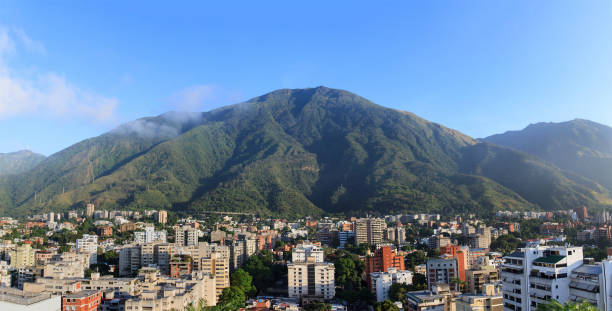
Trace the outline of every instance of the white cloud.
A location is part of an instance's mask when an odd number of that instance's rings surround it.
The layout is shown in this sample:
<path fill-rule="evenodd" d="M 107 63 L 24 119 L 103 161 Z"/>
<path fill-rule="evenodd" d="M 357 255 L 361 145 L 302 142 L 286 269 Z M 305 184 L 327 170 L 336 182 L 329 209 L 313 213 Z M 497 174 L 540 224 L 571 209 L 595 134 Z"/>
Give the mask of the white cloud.
<path fill-rule="evenodd" d="M 0 119 L 16 116 L 24 116 L 42 115 L 54 117 L 83 117 L 102 122 L 113 121 L 118 101 L 112 98 L 108 98 L 80 88 L 70 82 L 62 75 L 52 72 L 37 72 L 23 77 L 11 67 L 8 60 L 12 55 L 20 52 L 19 46 L 23 46 L 26 50 L 38 53 L 46 53 L 43 45 L 29 38 L 23 30 L 9 30 L 0 26 Z"/>
<path fill-rule="evenodd" d="M 201 84 L 187 87 L 175 93 L 169 97 L 168 101 L 172 109 L 183 111 L 206 111 L 226 105 L 236 103 L 241 98 L 241 94 L 239 92 L 226 89 L 216 84 Z"/>

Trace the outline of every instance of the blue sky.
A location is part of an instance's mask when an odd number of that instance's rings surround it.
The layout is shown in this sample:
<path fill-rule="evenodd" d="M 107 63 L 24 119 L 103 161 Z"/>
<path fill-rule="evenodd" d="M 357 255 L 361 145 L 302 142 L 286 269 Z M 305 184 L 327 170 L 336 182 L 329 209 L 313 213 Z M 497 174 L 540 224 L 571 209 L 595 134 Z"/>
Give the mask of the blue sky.
<path fill-rule="evenodd" d="M 352 91 L 381 105 L 409 111 L 477 138 L 522 127 L 530 123 L 585 118 L 612 126 L 612 1 L 561 1 L 505 0 L 458 1 L 227 1 L 180 3 L 146 1 L 0 1 L 0 153 L 26 148 L 49 155 L 83 139 L 101 134 L 123 122 L 172 110 L 205 110 L 242 101 L 279 88 L 299 88 L 323 85 Z"/>

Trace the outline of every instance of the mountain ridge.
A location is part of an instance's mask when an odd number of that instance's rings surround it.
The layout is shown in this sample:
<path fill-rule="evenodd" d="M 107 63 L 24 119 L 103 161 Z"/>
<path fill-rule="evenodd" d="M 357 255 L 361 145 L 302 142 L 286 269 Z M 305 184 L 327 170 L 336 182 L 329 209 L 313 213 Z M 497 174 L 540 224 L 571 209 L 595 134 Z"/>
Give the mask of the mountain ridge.
<path fill-rule="evenodd" d="M 193 215 L 212 210 L 252 212 L 264 215 L 311 215 L 340 212 L 349 214 L 399 212 L 466 212 L 489 213 L 501 209 L 547 209 L 570 208 L 576 204 L 595 206 L 607 202 L 610 193 L 596 183 L 568 173 L 521 152 L 480 142 L 460 132 L 409 113 L 381 106 L 348 91 L 319 87 L 306 89 L 282 89 L 236 104 L 201 113 L 172 112 L 129 122 L 107 133 L 80 142 L 51 156 L 32 170 L 19 175 L 0 178 L 0 213 L 29 213 L 48 210 L 58 211 L 81 207 L 92 201 L 102 208 L 162 208 Z M 536 183 L 543 180 L 543 195 L 536 195 L 516 181 L 530 178 L 533 171 L 538 171 Z M 499 170 L 509 158 L 515 167 Z M 554 201 L 553 194 L 568 201 Z"/>

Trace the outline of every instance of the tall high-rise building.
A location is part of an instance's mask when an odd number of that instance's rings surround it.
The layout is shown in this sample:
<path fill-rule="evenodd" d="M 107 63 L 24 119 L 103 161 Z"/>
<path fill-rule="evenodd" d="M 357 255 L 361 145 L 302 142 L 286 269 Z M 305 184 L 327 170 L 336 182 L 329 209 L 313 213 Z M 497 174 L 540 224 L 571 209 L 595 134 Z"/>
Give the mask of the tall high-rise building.
<path fill-rule="evenodd" d="M 547 304 L 552 298 L 562 303 L 567 302 L 570 298 L 569 288 L 573 282 L 570 277 L 571 273 L 583 264 L 583 256 L 582 247 L 548 246 L 536 246 L 522 249 L 504 257 L 504 262 L 501 274 L 505 310 L 525 311 L 537 309 L 538 305 Z"/>
<path fill-rule="evenodd" d="M 405 269 L 405 259 L 402 255 L 398 255 L 396 251 L 392 250 L 390 246 L 383 246 L 375 251 L 373 255 L 366 258 L 366 273 L 368 285 L 371 286 L 371 274 L 377 272 L 387 272 L 390 268 L 394 268 L 401 271 Z"/>
<path fill-rule="evenodd" d="M 453 258 L 447 259 L 438 258 L 436 259 L 429 259 L 426 264 L 426 272 L 428 288 L 431 292 L 435 286 L 447 284 L 453 289 L 457 289 L 455 283 L 453 283 L 453 279 L 458 277 L 458 266 L 457 259 Z"/>
<path fill-rule="evenodd" d="M 324 252 L 321 247 L 310 242 L 305 242 L 298 245 L 293 249 L 292 254 L 292 262 L 307 262 L 309 257 L 312 257 L 315 262 L 324 262 Z"/>
<path fill-rule="evenodd" d="M 167 211 L 161 210 L 157 212 L 157 222 L 161 224 L 166 224 L 167 222 Z"/>
<path fill-rule="evenodd" d="M 201 270 L 207 273 L 214 274 L 216 278 L 216 289 L 217 297 L 219 297 L 224 289 L 230 286 L 230 268 L 229 259 L 226 255 L 216 252 L 212 252 L 209 256 L 201 258 Z"/>
<path fill-rule="evenodd" d="M 193 246 L 198 244 L 198 230 L 188 226 L 175 226 L 175 244 L 178 246 Z"/>
<path fill-rule="evenodd" d="M 287 265 L 288 269 L 288 287 L 289 297 L 294 298 L 300 298 L 304 296 L 313 296 L 320 297 L 324 299 L 332 299 L 335 295 L 335 279 L 334 275 L 335 269 L 333 263 L 325 263 L 321 247 L 307 242 L 297 247 L 292 256 L 292 262 Z"/>
<path fill-rule="evenodd" d="M 86 211 L 85 215 L 90 218 L 93 217 L 95 209 L 95 205 L 91 203 L 88 203 L 86 207 Z"/>
<path fill-rule="evenodd" d="M 357 244 L 368 244 L 373 245 L 378 244 L 383 242 L 384 234 L 386 230 L 386 223 L 384 219 L 378 218 L 363 218 L 355 220 L 355 238 Z"/>
<path fill-rule="evenodd" d="M 97 235 L 84 234 L 81 239 L 76 239 L 76 249 L 78 252 L 91 254 L 90 259 L 90 264 L 96 264 L 97 262 L 98 239 Z"/>

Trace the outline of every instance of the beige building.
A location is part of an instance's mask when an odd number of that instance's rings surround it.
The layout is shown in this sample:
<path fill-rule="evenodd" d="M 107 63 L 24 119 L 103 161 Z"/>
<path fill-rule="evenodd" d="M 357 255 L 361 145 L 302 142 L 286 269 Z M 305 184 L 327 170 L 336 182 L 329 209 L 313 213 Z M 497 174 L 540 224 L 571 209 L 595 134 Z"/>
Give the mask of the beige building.
<path fill-rule="evenodd" d="M 17 269 L 22 268 L 31 267 L 35 266 L 35 249 L 32 249 L 31 244 L 23 244 L 23 245 L 16 247 L 14 250 L 10 251 L 10 266 Z"/>
<path fill-rule="evenodd" d="M 368 244 L 373 245 L 378 244 L 383 242 L 384 234 L 386 230 L 386 223 L 384 219 L 376 218 L 362 218 L 356 220 L 355 225 L 355 238 L 357 244 Z"/>
<path fill-rule="evenodd" d="M 291 263 L 287 265 L 288 269 L 288 292 L 290 298 L 301 298 L 305 296 L 312 296 L 321 297 L 325 299 L 332 299 L 335 295 L 335 282 L 334 275 L 335 269 L 333 263 L 302 262 L 300 263 Z"/>
<path fill-rule="evenodd" d="M 175 244 L 180 247 L 183 246 L 194 246 L 198 244 L 198 230 L 188 226 L 175 226 Z"/>
<path fill-rule="evenodd" d="M 166 224 L 167 222 L 167 211 L 161 210 L 157 212 L 157 222 L 161 224 Z"/>
<path fill-rule="evenodd" d="M 221 253 L 217 253 L 215 252 L 206 257 L 201 257 L 201 271 L 205 273 L 214 274 L 216 278 L 216 291 L 217 297 L 221 295 L 223 289 L 230 287 L 230 268 L 229 257 Z"/>
<path fill-rule="evenodd" d="M 472 269 L 466 270 L 466 281 L 467 285 L 466 292 L 475 294 L 483 291 L 483 287 L 485 284 L 496 283 L 499 279 L 499 274 L 496 268 L 490 264 L 488 257 L 482 257 L 482 260 L 485 261 L 483 265 L 477 265 Z"/>
<path fill-rule="evenodd" d="M 60 279 L 75 278 L 83 278 L 85 274 L 85 270 L 83 265 L 77 261 L 52 261 L 44 265 L 43 272 L 43 277 L 48 278 Z"/>
<path fill-rule="evenodd" d="M 194 275 L 191 280 L 179 279 L 153 279 L 147 278 L 144 282 L 143 287 L 147 289 L 140 294 L 125 301 L 125 310 L 136 311 L 142 310 L 151 311 L 185 310 L 188 305 L 192 304 L 197 307 L 200 302 L 204 306 L 216 306 L 217 300 L 215 286 L 215 275 L 207 274 Z"/>
<path fill-rule="evenodd" d="M 93 217 L 95 210 L 95 205 L 90 203 L 91 204 L 87 204 L 86 209 L 86 214 L 85 212 L 86 217 L 90 217 L 89 218 Z"/>
<path fill-rule="evenodd" d="M 480 311 L 484 310 L 491 311 L 503 311 L 503 298 L 501 292 L 497 290 L 495 286 L 491 284 L 486 284 L 488 285 L 483 286 L 483 290 L 481 294 L 468 294 L 460 295 L 455 301 L 455 311 Z"/>

